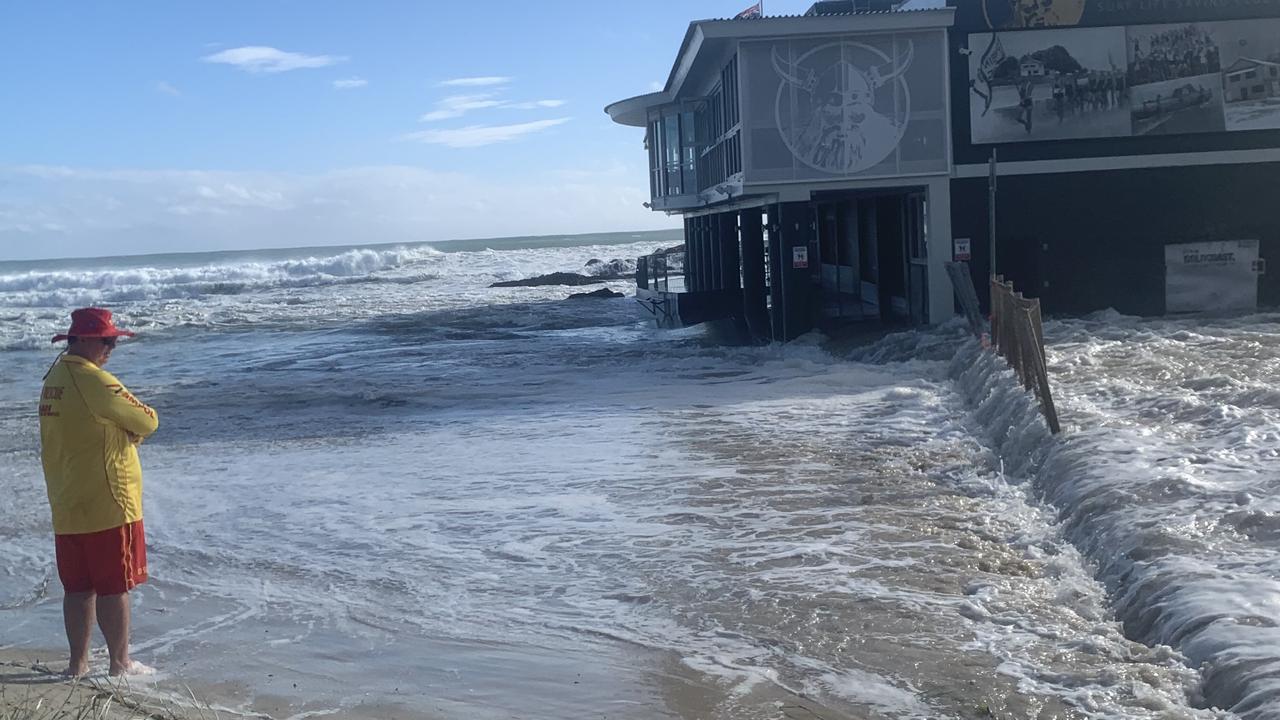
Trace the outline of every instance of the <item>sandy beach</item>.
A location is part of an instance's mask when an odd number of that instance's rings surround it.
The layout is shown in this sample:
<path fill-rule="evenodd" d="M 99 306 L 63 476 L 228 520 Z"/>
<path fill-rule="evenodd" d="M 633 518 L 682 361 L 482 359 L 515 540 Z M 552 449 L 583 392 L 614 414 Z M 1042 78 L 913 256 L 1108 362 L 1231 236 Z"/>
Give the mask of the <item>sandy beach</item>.
<path fill-rule="evenodd" d="M 323 706 L 294 702 L 268 694 L 254 694 L 245 711 L 230 709 L 234 706 L 244 706 L 249 688 L 227 683 L 209 686 L 188 682 L 178 674 L 162 672 L 152 681 L 117 681 L 99 674 L 73 681 L 60 674 L 66 658 L 56 651 L 10 648 L 0 650 L 0 718 L 8 720 L 198 720 L 294 717 L 324 710 Z M 358 720 L 393 718 L 400 720 L 430 720 L 442 716 L 422 713 L 393 703 L 360 703 L 341 716 Z"/>
<path fill-rule="evenodd" d="M 99 720 L 122 720 L 140 718 L 199 718 L 200 714 L 188 699 L 186 706 L 141 695 L 124 683 L 117 683 L 102 677 L 73 681 L 61 675 L 59 671 L 65 664 L 65 658 L 55 652 L 23 649 L 0 650 L 0 717 L 47 720 L 62 718 L 93 718 Z"/>

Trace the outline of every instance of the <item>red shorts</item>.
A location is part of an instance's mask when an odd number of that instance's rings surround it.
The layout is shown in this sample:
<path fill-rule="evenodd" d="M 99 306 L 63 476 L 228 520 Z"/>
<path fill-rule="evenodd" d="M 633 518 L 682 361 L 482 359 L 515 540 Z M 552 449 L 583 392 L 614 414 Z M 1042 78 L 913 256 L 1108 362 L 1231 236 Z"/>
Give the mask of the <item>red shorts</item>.
<path fill-rule="evenodd" d="M 115 595 L 127 592 L 148 579 L 143 522 L 139 521 L 95 533 L 55 535 L 57 565 L 59 576 L 65 591 L 69 593 L 95 592 L 100 595 Z"/>

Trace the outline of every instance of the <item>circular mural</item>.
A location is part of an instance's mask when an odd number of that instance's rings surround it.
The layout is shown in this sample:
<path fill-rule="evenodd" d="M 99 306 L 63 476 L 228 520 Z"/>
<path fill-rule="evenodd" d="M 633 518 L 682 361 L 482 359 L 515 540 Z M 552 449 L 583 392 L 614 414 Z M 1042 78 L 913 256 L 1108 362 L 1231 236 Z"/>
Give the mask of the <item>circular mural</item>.
<path fill-rule="evenodd" d="M 856 173 L 879 164 L 898 147 L 910 117 L 910 91 L 904 76 L 912 61 L 913 47 L 908 41 L 905 51 L 895 58 L 872 46 L 854 42 L 839 42 L 818 46 L 791 60 L 783 46 L 772 49 L 772 60 L 775 71 L 781 79 L 774 110 L 777 126 L 786 145 L 796 159 L 817 170 L 840 174 Z"/>

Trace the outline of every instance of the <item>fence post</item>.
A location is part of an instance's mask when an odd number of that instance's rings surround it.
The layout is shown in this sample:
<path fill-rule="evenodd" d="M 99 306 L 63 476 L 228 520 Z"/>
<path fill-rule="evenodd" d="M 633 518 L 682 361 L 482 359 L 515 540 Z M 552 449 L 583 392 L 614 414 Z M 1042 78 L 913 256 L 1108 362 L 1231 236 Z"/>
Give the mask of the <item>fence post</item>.
<path fill-rule="evenodd" d="M 1026 298 L 1021 292 L 1015 292 L 1012 282 L 1006 282 L 1002 276 L 993 275 L 990 280 L 991 320 L 992 349 L 1014 370 L 1025 390 L 1034 391 L 1050 430 L 1055 434 L 1060 433 L 1060 424 L 1051 393 L 1044 350 L 1042 317 L 1039 300 Z"/>

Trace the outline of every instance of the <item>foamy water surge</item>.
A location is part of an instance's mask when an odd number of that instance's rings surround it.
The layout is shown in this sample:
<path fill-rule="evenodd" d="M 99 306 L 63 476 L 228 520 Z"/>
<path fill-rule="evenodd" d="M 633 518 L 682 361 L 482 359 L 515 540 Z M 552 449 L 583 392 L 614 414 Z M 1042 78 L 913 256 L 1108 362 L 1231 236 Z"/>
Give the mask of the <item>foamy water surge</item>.
<path fill-rule="evenodd" d="M 845 358 L 809 338 L 783 347 L 717 348 L 695 331 L 661 332 L 646 327 L 631 300 L 565 301 L 566 287 L 489 289 L 493 281 L 585 268 L 589 259 L 628 258 L 672 243 L 613 239 L 579 247 L 534 245 L 440 253 L 411 248 L 110 266 L 5 270 L 0 296 L 0 514 L 0 643 L 57 648 L 62 631 L 32 405 L 71 299 L 148 285 L 171 289 L 116 304 L 122 318 L 147 332 L 118 349 L 110 367 L 161 412 L 162 430 L 143 447 L 152 579 L 134 595 L 138 656 L 162 669 L 159 688 L 185 681 L 233 710 L 282 717 L 570 718 L 942 718 L 1276 718 L 1276 479 L 1277 319 L 1144 321 L 1112 315 L 1048 325 L 1052 374 L 1068 433 L 1053 439 L 1011 374 L 954 326 L 894 336 Z M 205 282 L 241 282 L 238 292 L 211 291 Z"/>
<path fill-rule="evenodd" d="M 1065 534 L 1084 555 L 1108 590 L 1111 610 L 1122 623 L 1126 636 L 1151 646 L 1173 648 L 1203 677 L 1191 700 L 1196 706 L 1224 708 L 1251 720 L 1280 718 L 1280 480 L 1277 444 L 1280 439 L 1280 405 L 1274 385 L 1280 365 L 1280 318 L 1271 315 L 1232 319 L 1143 320 L 1107 313 L 1087 319 L 1051 323 L 1046 327 L 1050 370 L 1066 431 L 1060 441 L 1048 441 L 1026 396 L 995 380 L 1001 373 L 973 347 L 957 356 L 952 368 L 994 447 L 1008 460 L 1010 476 L 1028 480 L 1039 497 L 1056 509 Z"/>

